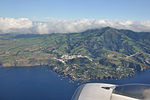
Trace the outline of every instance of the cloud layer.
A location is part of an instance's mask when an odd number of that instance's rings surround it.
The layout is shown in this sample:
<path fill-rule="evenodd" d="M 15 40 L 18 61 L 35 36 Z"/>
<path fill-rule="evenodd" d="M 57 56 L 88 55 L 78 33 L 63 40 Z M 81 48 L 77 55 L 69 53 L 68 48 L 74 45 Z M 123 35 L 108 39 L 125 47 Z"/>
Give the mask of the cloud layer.
<path fill-rule="evenodd" d="M 88 19 L 70 20 L 55 20 L 47 22 L 34 22 L 30 20 L 27 18 L 0 18 L 0 32 L 1 34 L 6 33 L 17 33 L 26 34 L 24 33 L 31 34 L 42 34 L 59 33 L 65 33 L 80 32 L 84 31 L 88 29 L 92 29 L 106 27 L 106 26 L 113 27 L 119 29 L 127 29 L 139 32 L 142 31 L 147 32 L 145 31 L 150 32 L 150 21 L 140 21 L 122 20 L 92 20 Z"/>

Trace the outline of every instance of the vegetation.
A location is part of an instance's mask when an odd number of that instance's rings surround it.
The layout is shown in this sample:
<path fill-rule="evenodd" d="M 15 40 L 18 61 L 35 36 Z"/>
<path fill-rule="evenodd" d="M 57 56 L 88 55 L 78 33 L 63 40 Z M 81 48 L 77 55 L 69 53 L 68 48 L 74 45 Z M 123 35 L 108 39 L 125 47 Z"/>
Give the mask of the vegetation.
<path fill-rule="evenodd" d="M 57 34 L 47 34 L 42 35 L 30 34 L 10 34 L 0 35 L 0 64 L 4 67 L 10 67 L 19 66 L 17 67 L 26 66 L 38 66 L 42 65 L 47 66 L 51 66 L 51 70 L 58 72 L 60 74 L 70 77 L 74 80 L 88 80 L 93 79 L 114 78 L 118 78 L 127 77 L 133 75 L 137 71 L 141 71 L 150 68 L 150 33 L 146 32 L 135 32 L 128 30 L 120 30 L 108 27 L 100 29 L 88 30 L 84 32 L 79 33 Z"/>

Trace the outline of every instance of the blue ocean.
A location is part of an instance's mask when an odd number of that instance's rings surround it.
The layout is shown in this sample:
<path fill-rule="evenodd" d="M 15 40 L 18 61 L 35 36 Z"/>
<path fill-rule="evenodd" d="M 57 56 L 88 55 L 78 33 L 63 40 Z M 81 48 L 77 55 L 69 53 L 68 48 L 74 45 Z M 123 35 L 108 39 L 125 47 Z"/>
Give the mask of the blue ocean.
<path fill-rule="evenodd" d="M 40 66 L 42 67 L 26 67 L 4 68 L 0 67 L 0 100 L 71 100 L 71 98 L 74 92 L 79 85 L 84 84 L 76 81 L 74 82 L 69 79 L 70 78 L 65 78 L 62 76 L 60 76 L 54 72 L 51 72 L 48 67 Z M 126 84 L 135 83 L 150 84 L 150 77 L 149 79 L 150 73 L 150 69 L 142 72 L 138 72 L 135 76 L 127 78 L 125 78 L 117 80 L 116 79 L 104 80 L 94 81 L 96 80 L 88 81 L 91 82 L 97 82 L 117 84 Z"/>

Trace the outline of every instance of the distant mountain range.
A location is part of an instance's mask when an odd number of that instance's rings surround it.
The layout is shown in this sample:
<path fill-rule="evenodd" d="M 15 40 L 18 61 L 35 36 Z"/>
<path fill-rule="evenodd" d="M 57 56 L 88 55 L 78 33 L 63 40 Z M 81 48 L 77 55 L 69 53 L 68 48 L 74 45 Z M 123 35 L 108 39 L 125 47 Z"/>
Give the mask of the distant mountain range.
<path fill-rule="evenodd" d="M 10 67 L 19 66 L 17 67 L 26 66 L 51 66 L 51 70 L 63 75 L 70 77 L 74 80 L 90 80 L 94 79 L 113 78 L 119 78 L 126 77 L 134 75 L 136 71 L 141 71 L 150 68 L 150 32 L 134 32 L 130 30 L 123 30 L 116 29 L 109 27 L 104 27 L 106 28 L 89 30 L 82 32 L 78 33 L 58 34 L 45 34 L 41 35 L 33 34 L 10 34 L 0 35 L 0 64 L 4 67 Z"/>

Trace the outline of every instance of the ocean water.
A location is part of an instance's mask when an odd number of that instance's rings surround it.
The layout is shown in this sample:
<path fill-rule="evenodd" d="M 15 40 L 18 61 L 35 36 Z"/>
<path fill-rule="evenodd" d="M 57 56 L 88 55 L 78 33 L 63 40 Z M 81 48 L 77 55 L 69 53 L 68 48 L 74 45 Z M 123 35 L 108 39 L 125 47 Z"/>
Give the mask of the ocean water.
<path fill-rule="evenodd" d="M 77 82 L 72 82 L 67 78 L 60 76 L 53 72 L 50 72 L 48 67 L 44 67 L 40 66 L 42 67 L 33 67 L 13 68 L 0 68 L 0 100 L 71 100 L 71 98 L 74 92 L 79 85 L 79 83 Z M 150 84 L 150 77 L 149 79 L 150 74 L 150 70 L 149 70 L 142 72 L 138 72 L 134 77 L 119 79 L 121 80 L 105 80 L 96 81 L 94 80 L 89 82 L 100 82 L 104 83 L 121 84 L 141 83 L 144 84 Z"/>
<path fill-rule="evenodd" d="M 0 68 L 0 100 L 70 100 L 74 92 L 77 87 L 77 83 L 76 82 L 72 83 L 68 78 L 64 78 L 60 76 L 59 77 L 56 73 L 48 71 L 48 68 L 46 67 L 27 67 L 29 68 L 23 67 L 25 68 Z"/>

